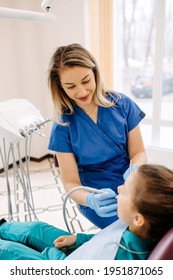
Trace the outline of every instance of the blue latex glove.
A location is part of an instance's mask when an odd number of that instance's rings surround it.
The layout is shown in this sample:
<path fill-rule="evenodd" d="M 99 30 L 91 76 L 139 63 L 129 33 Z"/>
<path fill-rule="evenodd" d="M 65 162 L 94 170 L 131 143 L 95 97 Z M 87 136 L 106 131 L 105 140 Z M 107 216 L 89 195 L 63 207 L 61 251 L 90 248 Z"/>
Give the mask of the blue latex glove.
<path fill-rule="evenodd" d="M 114 216 L 116 215 L 117 205 L 116 195 L 114 191 L 108 188 L 104 189 L 100 189 L 106 192 L 104 193 L 92 193 L 92 192 L 87 195 L 86 201 L 89 207 L 95 211 L 99 216 L 104 217 L 109 217 Z"/>
<path fill-rule="evenodd" d="M 134 164 L 132 164 L 131 167 L 128 168 L 123 175 L 124 180 L 126 181 L 126 180 L 130 174 L 131 172 L 135 171 L 138 167 L 138 165 Z"/>

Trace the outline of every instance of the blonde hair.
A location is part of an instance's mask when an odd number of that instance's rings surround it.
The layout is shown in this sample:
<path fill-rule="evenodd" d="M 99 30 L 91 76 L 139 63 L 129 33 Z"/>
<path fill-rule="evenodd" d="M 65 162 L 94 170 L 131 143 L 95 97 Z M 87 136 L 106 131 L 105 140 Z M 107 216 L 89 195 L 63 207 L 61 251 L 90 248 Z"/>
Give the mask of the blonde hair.
<path fill-rule="evenodd" d="M 73 103 L 64 90 L 61 85 L 60 76 L 60 72 L 63 66 L 70 67 L 79 66 L 88 68 L 92 69 L 95 78 L 96 86 L 96 90 L 93 97 L 96 104 L 105 107 L 110 107 L 114 105 L 114 103 L 106 99 L 106 95 L 108 95 L 111 93 L 106 92 L 104 88 L 103 84 L 101 80 L 99 68 L 95 59 L 90 52 L 83 47 L 79 44 L 74 43 L 66 46 L 62 46 L 57 49 L 53 55 L 51 59 L 49 69 L 48 82 L 51 92 L 53 102 L 56 114 L 56 121 L 61 124 L 63 124 L 61 117 L 64 113 L 72 114 L 74 112 Z"/>

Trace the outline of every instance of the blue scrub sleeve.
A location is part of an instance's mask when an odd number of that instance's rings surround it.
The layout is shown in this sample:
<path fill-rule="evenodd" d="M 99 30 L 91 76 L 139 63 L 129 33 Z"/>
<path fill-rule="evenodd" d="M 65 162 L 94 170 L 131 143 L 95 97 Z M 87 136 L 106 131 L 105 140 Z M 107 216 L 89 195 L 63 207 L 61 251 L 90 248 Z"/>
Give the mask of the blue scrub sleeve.
<path fill-rule="evenodd" d="M 128 131 L 130 131 L 136 127 L 139 123 L 145 116 L 145 114 L 139 107 L 136 103 L 127 96 L 122 94 L 122 100 L 123 104 L 122 104 L 124 111 L 125 114 L 127 119 Z"/>
<path fill-rule="evenodd" d="M 48 149 L 53 151 L 60 152 L 65 152 L 70 153 L 74 152 L 72 150 L 70 138 L 69 127 L 68 125 L 64 126 L 57 124 L 59 123 L 54 122 L 51 131 L 50 138 L 48 146 Z"/>

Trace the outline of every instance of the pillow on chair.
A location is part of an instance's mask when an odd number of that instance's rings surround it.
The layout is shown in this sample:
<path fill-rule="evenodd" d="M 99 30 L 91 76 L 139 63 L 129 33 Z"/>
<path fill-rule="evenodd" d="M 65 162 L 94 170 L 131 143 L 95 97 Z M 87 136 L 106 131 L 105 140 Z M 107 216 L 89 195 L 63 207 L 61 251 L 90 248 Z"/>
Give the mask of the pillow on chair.
<path fill-rule="evenodd" d="M 162 238 L 156 246 L 150 255 L 148 259 L 149 260 L 173 260 L 173 228 L 171 228 Z"/>

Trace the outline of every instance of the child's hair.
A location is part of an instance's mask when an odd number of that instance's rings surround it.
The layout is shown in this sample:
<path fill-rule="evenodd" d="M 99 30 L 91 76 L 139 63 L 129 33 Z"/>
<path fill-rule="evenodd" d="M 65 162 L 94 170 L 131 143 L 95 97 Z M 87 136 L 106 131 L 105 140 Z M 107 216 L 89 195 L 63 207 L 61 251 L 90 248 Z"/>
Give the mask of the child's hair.
<path fill-rule="evenodd" d="M 141 178 L 140 182 L 137 186 L 137 193 L 135 194 L 134 201 L 135 205 L 138 210 L 147 220 L 148 224 L 147 233 L 148 237 L 153 239 L 158 240 L 173 226 L 173 171 L 163 166 L 159 165 L 147 164 L 141 165 L 138 170 L 138 173 Z"/>
<path fill-rule="evenodd" d="M 51 90 L 52 98 L 56 112 L 57 116 L 58 114 L 57 122 L 61 123 L 61 116 L 66 112 L 72 115 L 73 111 L 73 102 L 68 96 L 63 89 L 61 85 L 60 76 L 60 72 L 63 67 L 70 67 L 79 66 L 88 68 L 92 69 L 95 77 L 96 85 L 96 90 L 94 94 L 94 99 L 97 104 L 106 107 L 110 107 L 114 104 L 106 99 L 106 93 L 103 84 L 101 80 L 99 68 L 95 59 L 90 52 L 83 47 L 79 44 L 74 43 L 66 46 L 62 46 L 57 49 L 53 55 L 50 62 L 48 79 L 48 83 Z"/>

